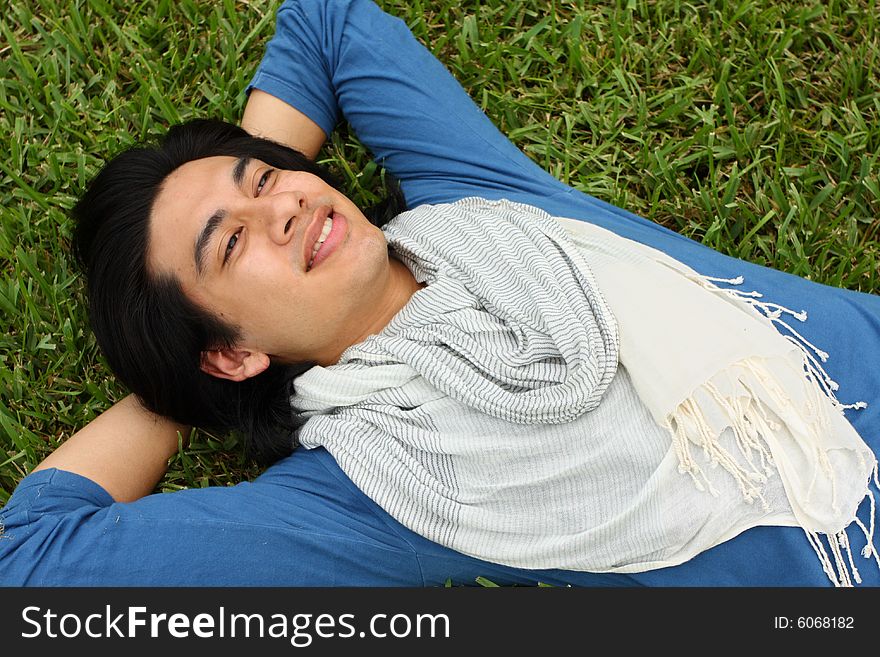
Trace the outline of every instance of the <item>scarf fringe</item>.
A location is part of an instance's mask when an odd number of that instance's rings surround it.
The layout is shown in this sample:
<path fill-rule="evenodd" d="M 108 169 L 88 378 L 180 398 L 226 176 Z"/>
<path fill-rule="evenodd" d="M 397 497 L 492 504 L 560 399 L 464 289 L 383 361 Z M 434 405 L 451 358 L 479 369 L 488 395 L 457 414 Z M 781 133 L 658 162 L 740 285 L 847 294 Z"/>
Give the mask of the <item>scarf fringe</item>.
<path fill-rule="evenodd" d="M 835 587 L 853 587 L 853 579 L 857 585 L 863 582 L 853 557 L 849 537 L 845 529 L 834 535 L 805 531 L 807 538 L 817 555 L 825 573 Z M 880 569 L 880 556 L 874 543 L 875 516 L 876 510 L 875 500 L 872 492 L 868 490 L 867 497 L 870 501 L 870 528 L 866 528 L 859 518 L 855 516 L 854 521 L 861 530 L 867 542 L 860 552 L 862 557 L 870 561 L 871 557 Z M 880 492 L 880 482 L 878 482 L 878 468 L 876 463 L 873 474 L 873 483 Z M 822 542 L 823 536 L 834 559 L 833 564 Z M 842 550 L 846 552 L 846 561 L 844 559 Z"/>
<path fill-rule="evenodd" d="M 716 497 L 718 492 L 693 457 L 691 446 L 699 447 L 712 468 L 720 466 L 733 476 L 747 503 L 760 502 L 766 512 L 770 508 L 762 493 L 762 486 L 773 473 L 773 460 L 764 437 L 782 428 L 768 416 L 767 409 L 751 386 L 758 385 L 778 410 L 793 402 L 755 360 L 749 359 L 733 365 L 735 394 L 724 396 L 712 379 L 701 386 L 670 415 L 668 427 L 673 435 L 673 442 L 679 461 L 679 471 L 690 475 L 699 491 L 707 490 Z M 804 408 L 798 409 L 814 431 L 823 431 L 828 420 L 818 399 L 819 394 L 825 395 L 842 415 L 846 409 L 865 409 L 866 401 L 844 404 L 836 396 L 839 386 L 822 366 L 830 356 L 808 340 L 783 319 L 784 314 L 804 323 L 807 318 L 806 310 L 794 311 L 778 304 L 762 301 L 763 295 L 755 291 L 748 292 L 719 287 L 718 283 L 742 285 L 743 276 L 727 279 L 696 275 L 691 278 L 712 293 L 729 297 L 743 303 L 779 329 L 784 338 L 801 351 L 805 381 Z M 803 529 L 830 582 L 836 587 L 850 587 L 863 581 L 854 560 L 846 527 L 834 535 Z M 705 414 L 705 407 L 693 398 L 697 395 L 708 395 L 722 412 L 734 434 L 738 450 L 745 465 L 719 443 L 721 430 L 712 427 Z M 860 528 L 867 541 L 860 554 L 866 559 L 873 559 L 880 569 L 880 556 L 874 544 L 876 505 L 870 487 L 865 493 L 870 502 L 870 524 L 867 528 L 855 514 L 852 520 Z M 827 455 L 817 449 L 818 462 L 825 473 L 830 473 L 831 467 Z M 879 492 L 878 464 L 875 459 L 872 479 Z M 808 491 L 809 498 L 820 472 L 814 472 Z M 832 486 L 832 509 L 838 510 L 838 501 Z"/>
<path fill-rule="evenodd" d="M 822 365 L 828 360 L 829 354 L 809 341 L 788 323 L 781 318 L 783 314 L 789 315 L 801 322 L 807 322 L 807 314 L 806 310 L 794 311 L 782 305 L 758 300 L 763 298 L 762 294 L 756 291 L 747 292 L 719 287 L 715 283 L 726 283 L 732 285 L 741 285 L 744 281 L 742 275 L 732 279 L 717 278 L 706 276 L 698 276 L 695 280 L 704 288 L 714 293 L 724 295 L 744 303 L 750 307 L 761 317 L 766 319 L 790 334 L 782 333 L 783 337 L 800 349 L 804 358 L 804 365 L 807 377 L 818 385 L 836 408 L 842 412 L 846 409 L 853 409 L 857 410 L 867 408 L 867 402 L 861 401 L 850 404 L 844 404 L 834 395 L 839 389 L 839 384 L 831 378 Z"/>
<path fill-rule="evenodd" d="M 711 383 L 704 384 L 703 389 L 710 394 L 731 420 L 731 424 L 739 451 L 750 467 L 745 469 L 719 442 L 720 433 L 711 427 L 700 409 L 700 405 L 692 399 L 685 400 L 669 418 L 668 427 L 673 435 L 673 442 L 679 461 L 679 473 L 689 473 L 699 491 L 707 491 L 716 497 L 720 494 L 694 459 L 691 450 L 692 443 L 701 448 L 712 469 L 719 465 L 733 476 L 747 502 L 751 504 L 759 499 L 765 511 L 771 510 L 763 496 L 760 485 L 773 475 L 773 460 L 766 445 L 760 440 L 759 430 L 770 426 L 752 404 L 749 410 L 734 407 L 730 400 L 724 399 Z M 754 463 L 755 455 L 760 459 L 760 466 Z M 696 427 L 696 439 L 693 431 Z"/>

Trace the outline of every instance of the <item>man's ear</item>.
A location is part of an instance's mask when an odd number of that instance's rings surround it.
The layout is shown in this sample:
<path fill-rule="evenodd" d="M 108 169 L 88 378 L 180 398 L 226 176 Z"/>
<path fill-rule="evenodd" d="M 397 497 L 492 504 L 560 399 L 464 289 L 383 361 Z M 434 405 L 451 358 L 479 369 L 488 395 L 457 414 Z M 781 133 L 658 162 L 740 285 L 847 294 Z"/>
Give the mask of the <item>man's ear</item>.
<path fill-rule="evenodd" d="M 239 382 L 257 375 L 269 368 L 270 360 L 268 354 L 238 349 L 223 348 L 225 349 L 205 351 L 201 352 L 201 358 L 200 367 L 203 372 L 215 377 Z"/>

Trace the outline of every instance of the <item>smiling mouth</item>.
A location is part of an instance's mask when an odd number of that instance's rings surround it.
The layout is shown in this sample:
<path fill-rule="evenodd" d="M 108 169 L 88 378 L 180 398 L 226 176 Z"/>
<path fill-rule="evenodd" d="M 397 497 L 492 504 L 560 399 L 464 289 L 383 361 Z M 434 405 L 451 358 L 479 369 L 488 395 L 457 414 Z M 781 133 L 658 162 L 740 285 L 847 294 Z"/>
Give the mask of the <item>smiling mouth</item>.
<path fill-rule="evenodd" d="M 315 242 L 312 249 L 310 259 L 307 266 L 307 271 L 310 270 L 314 262 L 316 256 L 327 237 L 330 233 L 333 225 L 333 220 L 331 216 L 328 216 L 324 222 L 322 230 L 318 238 Z"/>

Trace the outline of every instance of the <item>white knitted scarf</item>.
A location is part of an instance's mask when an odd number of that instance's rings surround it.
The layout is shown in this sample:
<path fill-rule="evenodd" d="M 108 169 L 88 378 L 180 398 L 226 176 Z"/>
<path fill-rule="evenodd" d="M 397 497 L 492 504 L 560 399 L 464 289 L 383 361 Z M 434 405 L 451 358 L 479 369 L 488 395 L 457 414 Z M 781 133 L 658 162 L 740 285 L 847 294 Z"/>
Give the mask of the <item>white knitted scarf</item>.
<path fill-rule="evenodd" d="M 668 432 L 681 473 L 707 494 L 718 494 L 695 456 L 695 450 L 730 474 L 745 500 L 764 504 L 762 484 L 778 471 L 796 521 L 804 528 L 830 579 L 837 584 L 851 584 L 841 547 L 849 549 L 845 527 L 858 521 L 868 538 L 864 554 L 879 562 L 870 531 L 854 516 L 877 474 L 877 459 L 846 418 L 819 360 L 825 357 L 780 318 L 787 309 L 762 301 L 757 293 L 741 293 L 718 284 L 741 282 L 707 278 L 660 252 L 585 222 L 553 217 L 529 205 L 472 198 L 442 206 L 425 206 L 398 216 L 383 228 L 393 252 L 426 287 L 415 295 L 430 295 L 431 304 L 408 304 L 381 333 L 347 349 L 335 366 L 310 370 L 296 380 L 292 406 L 303 417 L 335 415 L 334 429 L 355 440 L 367 422 L 403 433 L 401 415 L 445 395 L 502 421 L 520 424 L 568 423 L 596 408 L 621 362 L 654 420 Z M 454 500 L 420 475 L 417 460 L 392 480 L 370 475 L 370 465 L 362 458 L 337 460 L 353 480 L 396 518 L 422 534 L 484 559 L 498 558 L 449 539 L 432 527 L 432 515 L 441 507 L 448 523 L 457 517 L 466 501 Z M 517 484 L 516 464 L 538 446 L 525 442 L 503 465 L 509 487 Z M 585 554 L 582 568 L 595 571 L 627 571 L 627 564 L 590 561 Z M 510 514 L 545 514 L 558 511 L 532 507 L 524 498 Z M 306 431 L 299 436 L 306 448 L 323 444 L 321 437 Z M 492 436 L 474 436 L 475 451 L 484 448 L 492 449 Z M 737 450 L 726 449 L 719 437 L 732 430 Z M 716 536 L 697 547 L 705 550 L 730 536 Z M 829 557 L 819 536 L 831 537 Z M 431 458 L 443 459 L 442 445 Z M 789 329 L 783 336 L 773 323 Z"/>

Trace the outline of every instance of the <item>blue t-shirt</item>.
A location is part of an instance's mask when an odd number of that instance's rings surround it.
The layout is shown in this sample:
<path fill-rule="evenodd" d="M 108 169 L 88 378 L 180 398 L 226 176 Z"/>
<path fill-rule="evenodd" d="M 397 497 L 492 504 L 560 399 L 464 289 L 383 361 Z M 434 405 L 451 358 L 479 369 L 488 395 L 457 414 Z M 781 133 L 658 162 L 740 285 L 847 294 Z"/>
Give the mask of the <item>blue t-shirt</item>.
<path fill-rule="evenodd" d="M 354 487 L 325 450 L 299 451 L 275 464 L 254 482 L 147 496 L 133 503 L 115 503 L 103 488 L 81 476 L 53 469 L 25 477 L 0 513 L 0 585 L 412 586 L 473 583 L 479 575 L 501 584 L 704 586 L 826 586 L 830 583 L 800 528 L 754 528 L 680 566 L 631 575 L 519 570 L 487 563 L 444 548 L 410 532 Z M 842 401 L 868 400 L 868 409 L 846 413 L 877 454 L 880 437 L 880 298 L 827 287 L 722 255 L 656 224 L 568 187 L 534 164 L 499 132 L 440 63 L 413 38 L 403 21 L 389 16 L 367 0 L 286 1 L 278 12 L 276 33 L 251 84 L 303 111 L 328 134 L 343 117 L 378 161 L 400 179 L 409 205 L 454 201 L 469 196 L 504 198 L 537 206 L 553 215 L 585 220 L 662 250 L 707 275 L 728 278 L 743 275 L 750 289 L 761 289 L 770 300 L 810 315 L 798 331 L 832 355 L 825 368 L 839 384 Z M 880 568 L 858 554 L 866 540 L 857 526 L 849 530 L 854 559 L 866 585 L 880 585 Z M 863 524 L 870 526 L 868 500 L 859 509 Z"/>

